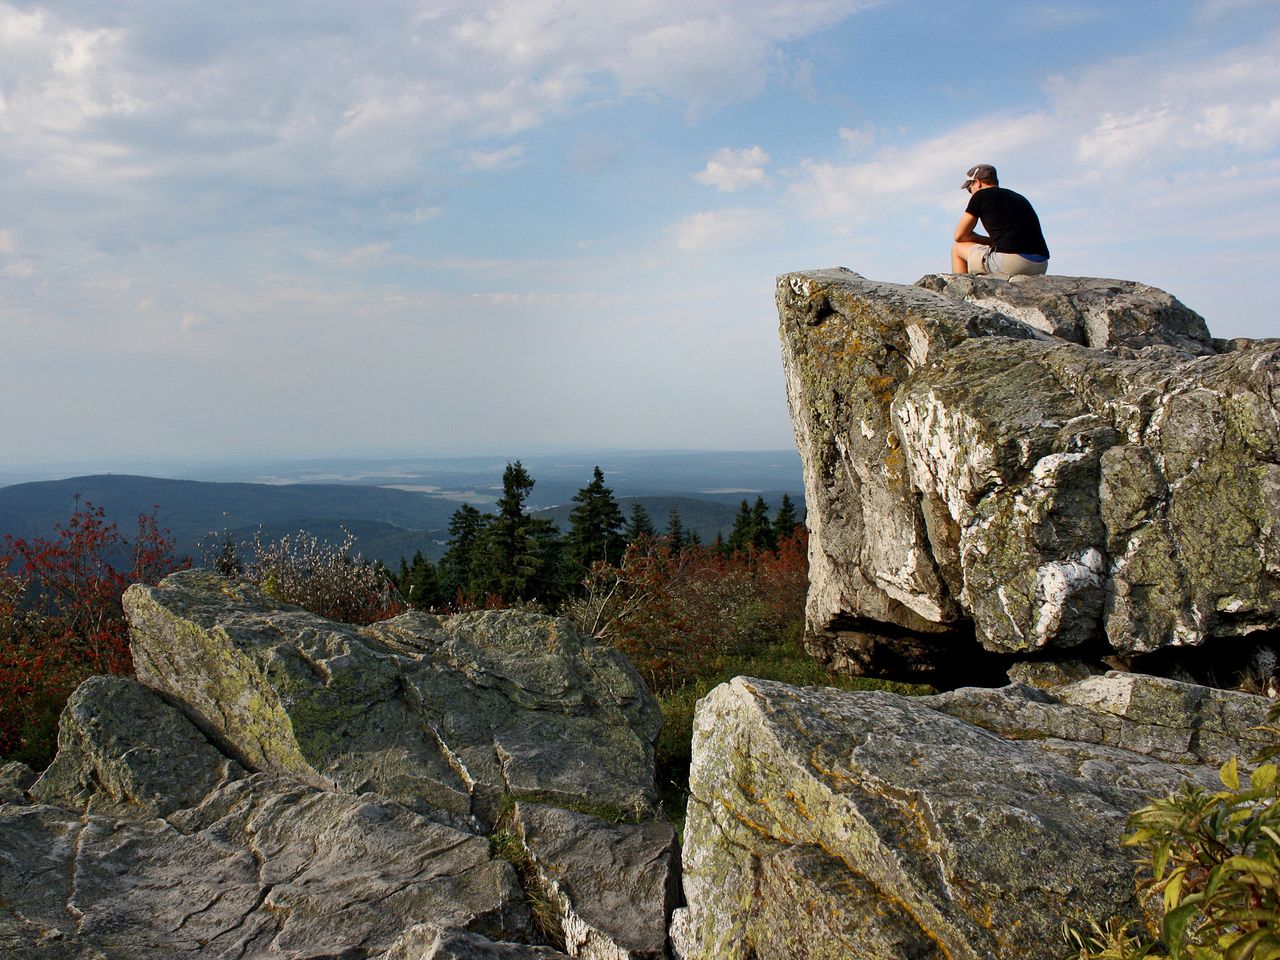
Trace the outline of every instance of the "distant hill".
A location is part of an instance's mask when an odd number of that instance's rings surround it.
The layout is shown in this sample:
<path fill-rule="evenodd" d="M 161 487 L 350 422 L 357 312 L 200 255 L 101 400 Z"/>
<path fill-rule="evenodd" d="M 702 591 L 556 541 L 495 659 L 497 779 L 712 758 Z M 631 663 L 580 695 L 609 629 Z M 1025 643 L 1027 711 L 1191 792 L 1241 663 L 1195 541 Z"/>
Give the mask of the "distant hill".
<path fill-rule="evenodd" d="M 0 487 L 0 534 L 9 533 L 15 536 L 52 535 L 55 525 L 65 523 L 75 507 L 75 497 L 105 509 L 127 537 L 132 535 L 137 515 L 156 509 L 159 524 L 172 532 L 180 554 L 197 556 L 198 544 L 208 533 L 226 531 L 238 540 L 249 539 L 260 526 L 267 537 L 306 530 L 329 540 L 342 540 L 342 526 L 358 537 L 357 549 L 366 556 L 390 562 L 447 536 L 447 525 L 459 502 L 430 494 L 367 486 L 336 484 L 306 484 L 280 485 L 206 482 L 117 475 L 99 475 Z"/>
<path fill-rule="evenodd" d="M 459 477 L 456 467 L 446 487 L 440 475 L 424 473 L 410 478 L 430 489 L 412 490 L 362 483 L 262 483 L 179 480 L 119 474 L 92 475 L 0 487 L 0 536 L 49 536 L 74 512 L 76 499 L 102 507 L 128 539 L 134 534 L 137 515 L 156 510 L 158 522 L 175 537 L 177 553 L 201 561 L 201 541 L 225 533 L 238 543 L 249 543 L 258 530 L 267 540 L 304 530 L 328 542 L 341 543 L 347 530 L 357 538 L 355 549 L 364 556 L 393 566 L 419 550 L 435 561 L 443 554 L 449 522 L 464 494 L 482 510 L 489 508 L 483 499 L 501 491 L 480 487 L 481 471 Z M 683 526 L 709 544 L 718 533 L 729 534 L 741 499 L 753 502 L 757 492 L 740 489 L 746 469 L 738 465 L 702 461 L 677 471 L 676 481 L 699 482 L 703 489 L 626 497 L 625 487 L 638 484 L 623 477 L 615 493 L 626 516 L 635 501 L 643 504 L 660 534 L 666 529 L 672 505 L 679 510 Z M 570 468 L 544 466 L 553 479 L 534 487 L 546 499 L 530 502 L 531 510 L 552 520 L 562 532 L 567 531 L 573 496 L 590 478 L 589 469 L 581 481 L 569 480 Z M 645 485 L 662 487 L 660 470 L 645 460 Z M 782 490 L 762 490 L 773 516 L 781 499 Z M 769 470 L 748 462 L 753 479 L 764 479 Z M 493 481 L 500 483 L 502 468 L 484 464 Z M 706 489 L 714 475 L 724 477 L 724 488 Z M 803 511 L 802 495 L 790 489 L 798 511 Z M 402 474 L 396 487 L 406 485 Z"/>

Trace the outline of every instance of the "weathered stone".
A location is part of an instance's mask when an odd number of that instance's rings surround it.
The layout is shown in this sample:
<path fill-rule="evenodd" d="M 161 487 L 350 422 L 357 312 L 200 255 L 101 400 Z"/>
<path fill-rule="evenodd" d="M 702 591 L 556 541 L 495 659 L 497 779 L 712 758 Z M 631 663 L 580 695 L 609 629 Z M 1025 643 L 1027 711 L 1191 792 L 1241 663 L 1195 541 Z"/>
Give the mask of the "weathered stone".
<path fill-rule="evenodd" d="M 37 774 L 24 763 L 14 761 L 0 765 L 0 803 L 27 803 L 27 792 L 37 779 Z"/>
<path fill-rule="evenodd" d="M 1048 689 L 1079 681 L 1102 671 L 1080 660 L 1068 660 L 1066 661 L 1019 661 L 1010 666 L 1006 672 L 1010 683 Z"/>
<path fill-rule="evenodd" d="M 1268 701 L 1137 676 L 1094 677 L 1049 693 L 1028 687 L 961 691 L 926 699 L 795 687 L 741 677 L 717 688 L 700 702 L 695 721 L 691 791 L 683 853 L 688 914 L 681 939 L 686 960 L 818 958 L 997 960 L 1046 955 L 1046 944 L 1060 942 L 1061 923 L 1141 913 L 1133 891 L 1132 859 L 1120 842 L 1130 812 L 1189 778 L 1212 786 L 1224 752 L 1251 753 L 1250 741 L 1228 739 L 1266 711 Z"/>
<path fill-rule="evenodd" d="M 889 404 L 903 381 L 919 366 L 976 334 L 1031 338 L 1039 334 L 996 313 L 912 287 L 875 283 L 849 271 L 829 270 L 778 277 L 777 296 L 790 409 L 803 462 L 810 550 L 807 618 L 811 629 L 820 632 L 842 617 L 862 618 L 927 633 L 940 631 L 962 615 L 930 553 L 929 515 L 921 515 L 915 504 L 900 441 L 889 418 Z"/>
<path fill-rule="evenodd" d="M 1200 320 L 1167 295 L 1141 285 L 1073 278 L 1032 278 L 1036 283 L 960 278 L 925 279 L 946 293 L 875 283 L 848 272 L 822 271 L 779 277 L 778 296 L 789 399 L 805 471 L 811 558 L 807 626 L 828 661 L 849 645 L 820 638 L 847 634 L 921 646 L 931 631 L 964 640 L 963 625 L 971 621 L 982 646 L 999 653 L 1071 648 L 1105 639 L 1118 652 L 1132 655 L 1280 626 L 1280 348 L 1264 342 L 1216 355 Z M 1077 316 L 1097 350 L 1048 336 L 1017 321 L 1038 309 L 1048 330 L 1068 314 Z M 858 661 L 875 661 L 860 640 Z"/>
<path fill-rule="evenodd" d="M 1213 345 L 1205 319 L 1163 290 L 1132 281 L 1066 276 L 1020 276 L 1011 281 L 981 275 L 943 274 L 923 277 L 916 285 L 983 307 L 990 308 L 1052 336 L 1095 348 L 1114 348 L 1128 346 L 1138 350 L 1159 342 L 1197 355 L 1221 352 Z"/>
<path fill-rule="evenodd" d="M 490 857 L 486 840 L 425 819 L 378 795 L 352 796 L 308 788 L 275 774 L 258 774 L 218 786 L 201 805 L 158 819 L 125 819 L 45 805 L 0 807 L 0 899 L 8 908 L 0 916 L 0 954 L 24 945 L 62 942 L 76 957 L 98 951 L 110 960 L 170 960 L 193 958 L 360 956 L 389 947 L 405 928 L 424 917 L 486 934 L 509 935 L 528 929 L 528 912 L 510 865 Z"/>
<path fill-rule="evenodd" d="M 374 792 L 355 796 L 312 788 L 275 772 L 250 775 L 215 750 L 180 712 L 135 682 L 119 677 L 96 677 L 82 684 L 63 711 L 58 757 L 30 793 L 35 804 L 0 806 L 0 956 L 139 960 L 184 958 L 367 956 L 390 947 L 406 928 L 427 917 L 440 924 L 506 938 L 530 935 L 530 915 L 510 864 L 492 857 L 487 839 L 433 822 Z"/>
<path fill-rule="evenodd" d="M 443 929 L 433 924 L 419 924 L 407 930 L 387 952 L 378 956 L 375 960 L 567 960 L 567 955 L 548 947 L 505 942 L 496 942 L 477 934 L 455 929 Z"/>
<path fill-rule="evenodd" d="M 668 823 L 611 824 L 593 816 L 537 804 L 520 803 L 514 813 L 514 824 L 541 880 L 558 898 L 568 954 L 588 960 L 662 960 L 666 956 L 667 924 L 678 897 L 678 854 L 674 828 Z"/>
<path fill-rule="evenodd" d="M 138 679 L 170 696 L 223 749 L 251 769 L 274 769 L 322 788 L 380 792 L 419 812 L 459 825 L 492 823 L 506 794 L 535 795 L 555 802 L 609 804 L 643 815 L 655 808 L 652 745 L 661 721 L 657 705 L 623 655 L 591 641 L 566 620 L 515 611 L 465 613 L 445 620 L 414 612 L 366 628 L 339 624 L 295 608 L 281 609 L 254 588 L 194 569 L 172 575 L 156 587 L 134 586 L 124 595 Z"/>
<path fill-rule="evenodd" d="M 191 722 L 152 691 L 124 676 L 101 676 L 88 679 L 70 697 L 59 722 L 57 757 L 30 791 L 35 801 L 79 808 L 92 804 L 93 812 L 145 818 L 167 815 L 177 809 L 197 805 L 219 783 L 245 775 L 242 767 L 219 752 Z"/>

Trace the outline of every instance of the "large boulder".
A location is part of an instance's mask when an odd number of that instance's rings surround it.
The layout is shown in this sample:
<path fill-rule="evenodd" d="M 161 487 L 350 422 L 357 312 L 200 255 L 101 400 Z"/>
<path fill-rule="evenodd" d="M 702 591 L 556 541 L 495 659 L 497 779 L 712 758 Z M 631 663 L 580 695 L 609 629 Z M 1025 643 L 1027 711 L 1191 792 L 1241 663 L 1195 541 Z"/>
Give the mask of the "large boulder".
<path fill-rule="evenodd" d="M 530 936 L 530 913 L 511 864 L 492 857 L 487 839 L 422 817 L 385 796 L 370 792 L 358 796 L 312 787 L 275 772 L 249 774 L 213 748 L 184 716 L 153 693 L 125 678 L 95 678 L 80 687 L 62 717 L 59 757 L 29 792 L 35 803 L 0 802 L 0 955 L 18 960 L 162 960 L 258 957 L 368 957 L 393 947 L 407 929 L 426 917 L 447 928 L 503 939 Z"/>
<path fill-rule="evenodd" d="M 514 611 L 465 614 L 445 620 L 413 613 L 368 628 L 339 624 L 272 602 L 259 591 L 206 572 L 185 570 L 154 588 L 132 587 L 125 599 L 138 678 L 91 677 L 72 695 L 60 720 L 57 757 L 39 779 L 21 763 L 0 767 L 0 955 L 25 960 L 219 960 L 226 958 L 366 960 L 532 960 L 567 956 L 539 940 L 522 877 L 487 835 L 498 813 L 529 797 L 640 820 L 654 813 L 653 743 L 660 720 L 656 704 L 622 654 L 598 645 L 563 620 Z M 661 956 L 676 869 L 657 850 L 673 853 L 673 829 L 654 823 L 609 824 L 590 816 L 522 802 L 529 846 L 563 901 L 571 956 L 617 956 L 615 942 L 638 957 Z M 628 897 L 630 902 L 626 930 L 615 927 L 610 911 Z"/>
<path fill-rule="evenodd" d="M 805 474 L 810 537 L 809 633 L 819 655 L 851 671 L 874 669 L 879 646 L 896 648 L 904 661 L 950 646 L 971 650 L 970 637 L 997 654 L 1038 654 L 1083 647 L 1131 655 L 1280 627 L 1280 342 L 1212 342 L 1202 320 L 1167 294 L 1142 285 L 1059 277 L 1006 280 L 930 277 L 911 287 L 873 282 L 845 270 L 782 275 L 777 292 L 789 400 Z"/>
<path fill-rule="evenodd" d="M 156 587 L 133 586 L 124 595 L 138 679 L 174 700 L 224 750 L 252 770 L 276 770 L 323 789 L 379 792 L 417 811 L 460 826 L 492 824 L 506 795 L 536 797 L 563 804 L 613 805 L 634 816 L 651 815 L 655 808 L 653 745 L 661 721 L 657 704 L 623 654 L 593 642 L 566 620 L 516 611 L 475 612 L 442 620 L 416 611 L 369 627 L 342 625 L 296 608 L 282 607 L 255 589 L 200 570 L 175 573 Z"/>
<path fill-rule="evenodd" d="M 793 958 L 1012 960 L 1060 954 L 1061 926 L 1116 915 L 1137 916 L 1131 853 L 1119 843 L 1130 812 L 1188 779 L 1213 786 L 1219 762 L 1232 753 L 1251 753 L 1256 742 L 1240 732 L 1265 718 L 1267 699 L 1132 675 L 1110 674 L 1048 692 L 1026 687 L 963 690 L 928 698 L 795 687 L 742 677 L 718 687 L 699 703 L 695 721 L 691 791 L 683 850 L 687 913 L 677 917 L 677 941 L 685 960 L 789 960 Z"/>

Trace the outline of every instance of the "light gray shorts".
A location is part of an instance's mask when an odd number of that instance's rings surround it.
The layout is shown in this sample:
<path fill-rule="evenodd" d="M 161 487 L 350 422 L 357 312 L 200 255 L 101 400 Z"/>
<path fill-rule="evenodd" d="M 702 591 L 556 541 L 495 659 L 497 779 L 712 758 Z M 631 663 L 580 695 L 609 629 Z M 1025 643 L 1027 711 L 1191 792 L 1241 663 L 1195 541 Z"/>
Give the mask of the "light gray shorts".
<path fill-rule="evenodd" d="M 971 249 L 968 257 L 969 273 L 999 274 L 1007 276 L 1020 275 L 1043 275 L 1047 273 L 1048 260 L 1036 261 L 1028 259 L 1018 254 L 997 252 L 986 246 L 978 246 Z"/>

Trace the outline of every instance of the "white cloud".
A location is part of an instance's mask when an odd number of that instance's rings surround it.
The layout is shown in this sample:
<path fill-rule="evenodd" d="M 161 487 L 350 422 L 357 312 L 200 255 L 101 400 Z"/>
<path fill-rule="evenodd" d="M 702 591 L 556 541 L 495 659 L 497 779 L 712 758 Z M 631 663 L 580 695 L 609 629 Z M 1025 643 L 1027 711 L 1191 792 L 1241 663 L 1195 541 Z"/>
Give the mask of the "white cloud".
<path fill-rule="evenodd" d="M 694 175 L 695 179 L 722 192 L 734 192 L 753 186 L 761 186 L 770 182 L 764 168 L 770 160 L 769 156 L 759 145 L 744 149 L 723 148 L 716 151 L 703 169 Z"/>
<path fill-rule="evenodd" d="M 840 127 L 838 133 L 841 141 L 852 153 L 860 153 L 872 148 L 877 138 L 877 132 L 875 126 L 868 121 L 856 128 Z"/>
<path fill-rule="evenodd" d="M 10 254 L 15 252 L 16 248 L 16 232 L 12 229 L 0 229 L 0 254 Z"/>
<path fill-rule="evenodd" d="M 787 196 L 808 216 L 823 221 L 879 220 L 907 215 L 909 210 L 955 209 L 962 172 L 973 162 L 995 162 L 1006 186 L 1032 185 L 1039 193 L 1065 197 L 1085 189 L 1076 202 L 1088 202 L 1100 209 L 1142 194 L 1144 184 L 1174 176 L 1185 183 L 1193 172 L 1207 182 L 1235 168 L 1234 178 L 1280 145 L 1280 36 L 1271 36 L 1254 44 L 1201 59 L 1165 51 L 1158 57 L 1130 58 L 1052 78 L 1047 85 L 1048 105 L 1022 114 L 989 114 L 968 120 L 940 134 L 906 145 L 883 140 L 873 153 L 854 163 L 818 158 L 805 161 Z"/>
<path fill-rule="evenodd" d="M 526 151 L 524 145 L 512 145 L 507 147 L 490 150 L 472 150 L 467 153 L 465 165 L 467 169 L 490 172 L 508 168 L 519 162 L 525 155 Z"/>
<path fill-rule="evenodd" d="M 731 209 L 695 213 L 683 218 L 667 229 L 677 249 L 687 253 L 703 253 L 743 246 L 757 240 L 764 234 L 770 219 L 768 215 L 760 211 L 744 209 Z"/>

